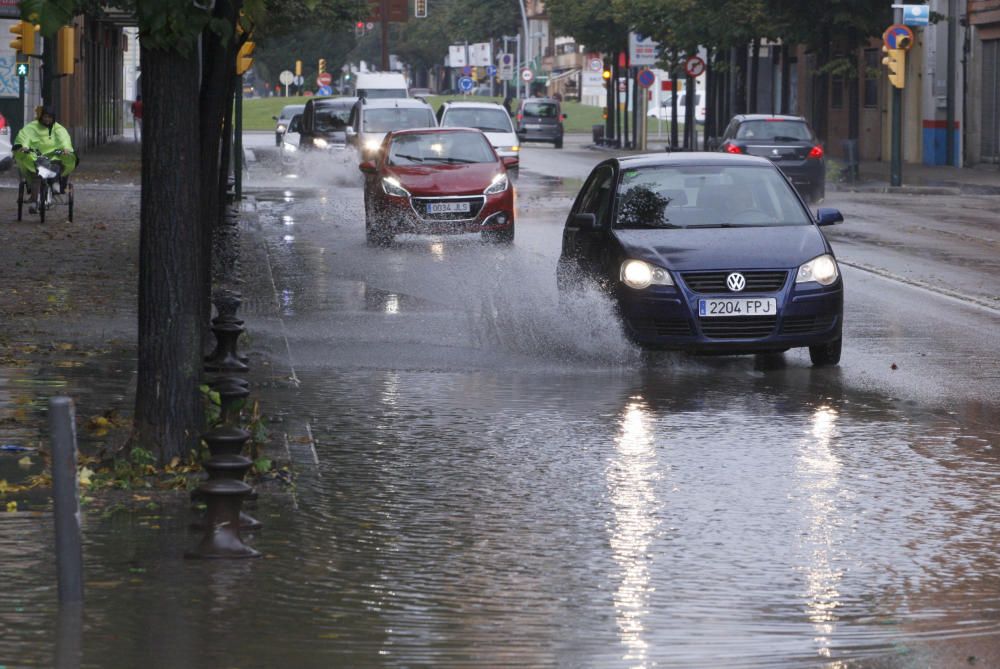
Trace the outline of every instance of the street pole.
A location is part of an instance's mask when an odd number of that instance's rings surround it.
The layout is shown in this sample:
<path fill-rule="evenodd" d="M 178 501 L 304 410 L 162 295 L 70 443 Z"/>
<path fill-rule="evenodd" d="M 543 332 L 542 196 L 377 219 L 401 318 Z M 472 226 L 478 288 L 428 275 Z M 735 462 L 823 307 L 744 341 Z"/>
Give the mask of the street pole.
<path fill-rule="evenodd" d="M 388 44 L 389 34 L 389 0 L 381 0 L 381 70 L 385 72 L 389 71 L 389 48 Z"/>
<path fill-rule="evenodd" d="M 243 116 L 242 75 L 237 75 L 234 117 L 233 129 L 234 127 L 233 155 L 234 177 L 235 194 L 237 201 L 242 199 L 243 141 L 242 140 Z"/>
<path fill-rule="evenodd" d="M 947 62 L 946 139 L 946 165 L 952 166 L 957 164 L 955 157 L 955 111 L 956 65 L 955 48 L 957 39 L 956 0 L 948 0 L 948 9 Z"/>
<path fill-rule="evenodd" d="M 890 182 L 892 187 L 898 187 L 902 185 L 902 106 L 903 102 L 901 89 L 891 85 L 892 91 L 892 118 L 891 141 L 891 169 Z M 894 9 L 894 23 L 901 23 L 903 19 L 903 9 Z"/>
<path fill-rule="evenodd" d="M 519 5 L 522 17 L 523 27 L 523 42 L 519 45 L 523 47 L 524 55 L 524 66 L 531 68 L 530 42 L 529 31 L 529 24 L 525 7 L 524 0 L 519 0 Z M 524 88 L 524 94 L 522 98 L 528 97 L 530 90 L 528 82 L 524 81 L 520 76 L 521 68 L 519 65 L 518 70 L 518 77 L 523 82 Z"/>

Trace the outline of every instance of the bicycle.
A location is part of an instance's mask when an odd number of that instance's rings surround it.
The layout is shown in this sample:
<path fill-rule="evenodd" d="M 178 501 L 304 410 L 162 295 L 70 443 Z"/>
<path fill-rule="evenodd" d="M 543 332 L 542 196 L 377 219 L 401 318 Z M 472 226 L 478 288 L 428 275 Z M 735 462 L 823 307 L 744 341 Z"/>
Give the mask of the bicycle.
<path fill-rule="evenodd" d="M 61 176 L 61 165 L 54 165 L 65 152 L 58 149 L 47 154 L 43 154 L 36 149 L 18 149 L 25 152 L 34 154 L 37 174 L 38 192 L 33 194 L 30 182 L 35 180 L 35 175 L 26 175 L 22 172 L 20 176 L 17 203 L 17 220 L 21 222 L 24 203 L 33 203 L 38 214 L 41 223 L 45 223 L 46 211 L 56 205 L 66 204 L 68 208 L 68 221 L 73 222 L 74 204 L 73 186 L 67 177 Z"/>

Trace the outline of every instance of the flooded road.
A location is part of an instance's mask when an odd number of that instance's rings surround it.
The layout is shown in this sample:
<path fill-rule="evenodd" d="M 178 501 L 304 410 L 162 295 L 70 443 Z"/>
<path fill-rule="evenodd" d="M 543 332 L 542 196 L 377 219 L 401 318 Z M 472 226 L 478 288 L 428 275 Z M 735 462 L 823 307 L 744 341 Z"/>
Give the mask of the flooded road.
<path fill-rule="evenodd" d="M 517 236 L 513 248 L 484 245 L 475 237 L 402 237 L 388 249 L 365 245 L 359 181 L 350 169 L 279 182 L 261 166 L 253 174 L 259 221 L 244 237 L 244 305 L 254 361 L 267 363 L 268 383 L 261 388 L 278 432 L 285 432 L 298 480 L 289 496 L 261 497 L 254 514 L 267 525 L 251 542 L 266 558 L 248 563 L 196 564 L 180 559 L 191 542 L 186 505 L 168 502 L 145 512 L 92 511 L 86 517 L 87 601 L 79 640 L 55 618 L 51 532 L 42 513 L 5 521 L 0 557 L 6 595 L 0 599 L 0 665 L 51 667 L 57 652 L 82 643 L 83 666 L 286 667 L 929 667 L 990 666 L 1000 642 L 1000 507 L 998 314 L 990 308 L 848 266 L 844 360 L 838 368 L 813 369 L 804 351 L 762 357 L 708 358 L 638 351 L 623 338 L 609 302 L 595 292 L 560 305 L 554 271 L 563 219 L 580 179 L 601 155 L 567 149 L 563 177 L 552 166 L 554 150 L 527 151 L 519 185 Z"/>

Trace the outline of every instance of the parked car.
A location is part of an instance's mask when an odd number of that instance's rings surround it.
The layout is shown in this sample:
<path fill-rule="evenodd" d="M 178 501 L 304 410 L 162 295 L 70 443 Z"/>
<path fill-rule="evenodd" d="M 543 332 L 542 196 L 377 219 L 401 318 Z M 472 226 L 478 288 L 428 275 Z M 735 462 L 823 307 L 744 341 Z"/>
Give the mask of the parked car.
<path fill-rule="evenodd" d="M 272 116 L 276 123 L 275 131 L 276 141 L 276 146 L 280 148 L 282 143 L 282 136 L 285 132 L 291 119 L 295 114 L 299 114 L 303 112 L 305 104 L 296 104 L 294 105 L 287 105 L 283 107 L 278 116 Z"/>
<path fill-rule="evenodd" d="M 513 159 L 499 157 L 484 134 L 476 129 L 435 128 L 396 131 L 386 134 L 380 151 L 359 165 L 365 176 L 365 204 L 366 238 L 370 245 L 389 244 L 395 235 L 401 233 L 435 234 L 480 232 L 485 241 L 510 244 L 515 236 L 514 188 L 505 168 Z"/>
<path fill-rule="evenodd" d="M 701 353 L 738 354 L 783 351 L 796 347 L 808 347 L 813 365 L 836 365 L 841 357 L 844 285 L 834 253 L 820 228 L 844 220 L 836 209 L 819 209 L 814 217 L 773 163 L 763 158 L 712 153 L 690 153 L 613 158 L 596 166 L 581 189 L 566 220 L 557 270 L 557 288 L 567 292 L 594 280 L 614 297 L 627 335 L 643 347 L 686 350 Z"/>
<path fill-rule="evenodd" d="M 671 121 L 673 117 L 672 104 L 672 95 L 668 95 L 658 106 L 649 110 L 647 116 L 655 118 L 664 121 Z M 704 125 L 705 121 L 706 110 L 701 92 L 695 94 L 695 123 Z M 677 117 L 679 123 L 683 123 L 686 119 L 687 91 L 681 93 L 678 98 Z"/>
<path fill-rule="evenodd" d="M 502 105 L 495 103 L 454 101 L 442 104 L 438 111 L 439 127 L 462 127 L 475 128 L 484 132 L 497 153 L 503 158 L 509 157 L 519 161 L 520 144 L 509 114 Z M 513 162 L 510 166 L 514 170 L 519 162 Z"/>
<path fill-rule="evenodd" d="M 560 101 L 553 98 L 526 98 L 520 102 L 516 117 L 516 132 L 521 142 L 552 142 L 557 149 L 562 148 L 564 132 L 563 121 L 567 117 L 562 113 Z"/>
<path fill-rule="evenodd" d="M 337 98 L 315 98 L 307 101 L 302 117 L 302 135 L 300 146 L 303 150 L 341 151 L 347 147 L 347 129 L 353 107 L 359 99 L 351 97 L 339 97 Z"/>
<path fill-rule="evenodd" d="M 825 196 L 825 165 L 824 150 L 813 130 L 804 118 L 796 116 L 754 114 L 734 116 L 721 138 L 719 150 L 727 153 L 755 155 L 767 158 L 776 165 L 792 183 L 803 198 L 812 203 L 821 202 Z"/>
<path fill-rule="evenodd" d="M 368 160 L 374 157 L 387 133 L 391 131 L 414 128 L 432 128 L 437 126 L 433 109 L 425 102 L 413 98 L 397 99 L 369 99 L 361 98 L 353 107 L 346 132 L 348 144 L 354 146 L 362 160 Z"/>
<path fill-rule="evenodd" d="M 282 143 L 279 151 L 282 167 L 284 169 L 293 168 L 298 165 L 300 158 L 300 154 L 302 122 L 303 114 L 296 114 L 290 120 L 286 129 L 282 137 Z"/>

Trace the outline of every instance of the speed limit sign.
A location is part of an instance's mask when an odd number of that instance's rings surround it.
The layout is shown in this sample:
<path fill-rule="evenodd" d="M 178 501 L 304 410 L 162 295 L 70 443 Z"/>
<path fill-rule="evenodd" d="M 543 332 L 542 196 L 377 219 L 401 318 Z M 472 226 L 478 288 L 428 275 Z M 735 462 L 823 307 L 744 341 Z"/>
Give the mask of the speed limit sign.
<path fill-rule="evenodd" d="M 698 77 L 705 72 L 705 60 L 696 55 L 687 58 L 685 62 L 685 70 L 688 76 L 693 77 Z"/>
<path fill-rule="evenodd" d="M 521 70 L 521 79 L 526 82 L 530 82 L 534 79 L 534 75 L 531 69 L 526 68 Z"/>

